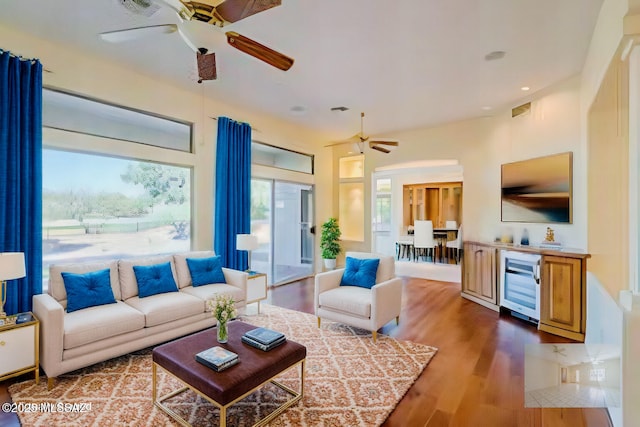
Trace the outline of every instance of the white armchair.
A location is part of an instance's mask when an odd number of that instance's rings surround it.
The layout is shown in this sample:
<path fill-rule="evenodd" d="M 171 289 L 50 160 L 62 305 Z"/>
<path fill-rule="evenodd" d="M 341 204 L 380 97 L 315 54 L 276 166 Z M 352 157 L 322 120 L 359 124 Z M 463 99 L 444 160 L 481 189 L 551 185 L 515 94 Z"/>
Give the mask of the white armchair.
<path fill-rule="evenodd" d="M 340 286 L 345 268 L 320 273 L 315 276 L 315 284 L 314 301 L 315 313 L 318 319 L 318 327 L 320 327 L 322 318 L 342 323 L 372 331 L 373 342 L 376 342 L 378 329 L 395 318 L 398 325 L 401 308 L 402 282 L 400 278 L 395 277 L 395 264 L 394 257 L 373 253 L 347 252 L 345 256 L 360 259 L 369 259 L 376 258 L 380 260 L 376 275 L 375 284 L 371 289 L 357 286 Z"/>

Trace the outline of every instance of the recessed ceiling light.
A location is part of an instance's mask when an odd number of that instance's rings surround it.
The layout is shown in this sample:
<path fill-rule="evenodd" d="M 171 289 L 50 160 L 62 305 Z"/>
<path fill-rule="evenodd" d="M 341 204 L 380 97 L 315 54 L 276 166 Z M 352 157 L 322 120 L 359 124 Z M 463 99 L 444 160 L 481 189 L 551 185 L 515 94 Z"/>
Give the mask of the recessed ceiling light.
<path fill-rule="evenodd" d="M 530 89 L 530 87 L 526 86 L 521 87 L 521 90 L 524 91 L 529 91 Z"/>
<path fill-rule="evenodd" d="M 487 61 L 491 61 L 501 59 L 506 55 L 506 51 L 493 51 L 485 55 L 484 59 Z"/>
<path fill-rule="evenodd" d="M 480 108 L 483 110 L 486 111 L 492 110 L 492 107 L 488 106 L 484 106 Z"/>
<path fill-rule="evenodd" d="M 306 113 L 306 107 L 297 105 L 290 108 L 290 112 L 295 115 L 302 115 Z"/>

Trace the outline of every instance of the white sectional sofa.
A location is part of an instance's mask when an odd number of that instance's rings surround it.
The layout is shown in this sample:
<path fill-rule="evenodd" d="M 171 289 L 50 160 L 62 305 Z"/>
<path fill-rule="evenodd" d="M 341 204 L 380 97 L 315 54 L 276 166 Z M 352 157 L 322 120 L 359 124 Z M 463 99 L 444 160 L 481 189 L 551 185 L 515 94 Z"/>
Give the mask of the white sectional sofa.
<path fill-rule="evenodd" d="M 222 269 L 226 283 L 217 283 L 193 287 L 186 259 L 210 257 L 216 255 L 210 251 L 199 251 L 172 255 L 133 259 L 114 260 L 109 262 L 59 265 L 51 265 L 48 294 L 34 295 L 33 300 L 33 311 L 40 321 L 40 364 L 47 376 L 49 389 L 53 386 L 53 379 L 59 375 L 105 360 L 214 326 L 217 322 L 206 308 L 206 301 L 218 294 L 232 295 L 238 308 L 246 306 L 247 273 L 226 268 Z M 61 272 L 76 273 L 80 274 L 109 269 L 110 284 L 116 303 L 94 306 L 67 313 L 67 296 Z M 158 294 L 141 298 L 138 294 L 138 286 L 133 267 L 154 265 L 169 262 L 179 291 Z"/>

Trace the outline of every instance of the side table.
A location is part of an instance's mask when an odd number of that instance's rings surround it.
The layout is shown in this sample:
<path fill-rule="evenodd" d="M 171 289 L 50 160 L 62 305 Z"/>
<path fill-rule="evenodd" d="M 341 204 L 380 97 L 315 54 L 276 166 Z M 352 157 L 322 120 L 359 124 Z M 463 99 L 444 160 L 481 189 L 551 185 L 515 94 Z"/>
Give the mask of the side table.
<path fill-rule="evenodd" d="M 249 274 L 247 281 L 247 290 L 246 303 L 249 304 L 257 301 L 258 307 L 258 313 L 260 313 L 260 301 L 267 298 L 267 275 L 263 273 L 253 272 L 249 272 Z"/>
<path fill-rule="evenodd" d="M 19 314 L 29 316 L 23 323 L 16 323 L 18 315 L 11 315 L 4 319 L 0 319 L 0 337 L 0 360 L 2 360 L 2 364 L 0 364 L 0 381 L 34 371 L 36 384 L 39 384 L 39 320 L 30 312 Z"/>

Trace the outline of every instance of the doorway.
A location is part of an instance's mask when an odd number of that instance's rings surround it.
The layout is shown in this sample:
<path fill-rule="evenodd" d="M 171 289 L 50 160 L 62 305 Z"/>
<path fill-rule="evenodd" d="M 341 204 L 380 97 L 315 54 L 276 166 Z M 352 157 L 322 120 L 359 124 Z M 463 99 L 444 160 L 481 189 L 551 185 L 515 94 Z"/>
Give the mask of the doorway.
<path fill-rule="evenodd" d="M 267 179 L 254 178 L 251 183 L 251 233 L 257 236 L 259 247 L 252 252 L 252 269 L 267 274 L 268 285 L 279 285 L 313 275 L 314 241 L 311 226 L 313 222 L 313 185 Z"/>

